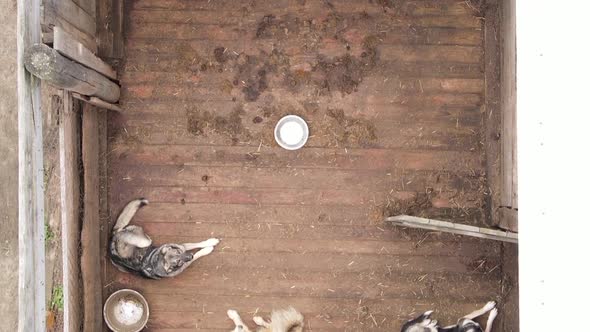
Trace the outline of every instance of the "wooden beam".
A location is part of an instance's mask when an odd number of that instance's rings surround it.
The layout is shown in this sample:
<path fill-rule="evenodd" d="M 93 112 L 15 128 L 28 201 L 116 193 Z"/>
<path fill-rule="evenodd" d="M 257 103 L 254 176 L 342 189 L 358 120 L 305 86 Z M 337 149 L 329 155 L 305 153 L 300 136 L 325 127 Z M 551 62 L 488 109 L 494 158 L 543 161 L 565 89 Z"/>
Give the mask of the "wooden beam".
<path fill-rule="evenodd" d="M 40 81 L 25 70 L 25 53 L 29 47 L 41 41 L 40 28 L 40 5 L 39 0 L 17 0 L 17 82 L 18 104 L 18 150 L 19 160 L 18 167 L 19 175 L 18 198 L 19 204 L 18 217 L 19 233 L 18 237 L 19 249 L 19 278 L 18 282 L 19 290 L 19 301 L 18 330 L 22 332 L 29 331 L 42 331 L 46 330 L 45 321 L 46 313 L 45 292 L 44 192 L 43 145 L 42 115 L 40 104 Z"/>
<path fill-rule="evenodd" d="M 84 173 L 84 198 L 83 219 L 81 235 L 81 266 L 83 289 L 84 314 L 83 325 L 85 331 L 102 331 L 102 306 L 101 265 L 100 238 L 99 193 L 99 133 L 98 129 L 99 121 L 98 110 L 86 102 L 83 106 L 82 119 L 82 161 Z"/>
<path fill-rule="evenodd" d="M 43 44 L 37 44 L 28 48 L 25 55 L 25 66 L 32 74 L 59 88 L 79 93 L 84 95 L 97 97 L 108 102 L 117 102 L 120 96 L 120 90 L 119 86 L 111 81 L 106 77 L 97 72 L 70 60 L 60 54 L 55 50 Z"/>
<path fill-rule="evenodd" d="M 79 251 L 80 237 L 80 189 L 79 156 L 80 152 L 79 139 L 79 126 L 78 115 L 74 107 L 75 102 L 70 93 L 64 91 L 63 100 L 64 108 L 60 116 L 59 136 L 60 148 L 60 183 L 61 199 L 62 239 L 63 277 L 64 307 L 64 332 L 80 331 L 81 323 L 80 265 Z"/>
<path fill-rule="evenodd" d="M 100 73 L 112 79 L 117 79 L 116 71 L 109 65 L 96 56 L 73 36 L 60 27 L 54 27 L 53 44 L 53 48 L 63 55 Z"/>
<path fill-rule="evenodd" d="M 444 232 L 469 236 L 487 239 L 496 240 L 514 243 L 518 243 L 518 237 L 515 233 L 478 227 L 424 218 L 402 215 L 386 218 L 386 221 L 395 225 L 414 228 L 426 229 L 435 231 Z"/>
<path fill-rule="evenodd" d="M 87 97 L 76 93 L 72 93 L 72 96 L 77 99 L 98 107 L 104 109 L 120 112 L 122 112 L 122 110 L 119 106 L 114 104 L 108 103 L 98 98 L 94 97 Z"/>

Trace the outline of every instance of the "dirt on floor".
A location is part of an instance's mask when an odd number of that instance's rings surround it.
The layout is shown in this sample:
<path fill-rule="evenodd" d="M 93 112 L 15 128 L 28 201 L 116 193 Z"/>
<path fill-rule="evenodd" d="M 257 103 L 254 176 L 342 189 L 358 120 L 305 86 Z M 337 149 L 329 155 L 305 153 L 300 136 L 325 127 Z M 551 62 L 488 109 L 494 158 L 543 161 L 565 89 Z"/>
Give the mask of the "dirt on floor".
<path fill-rule="evenodd" d="M 16 0 L 0 0 L 0 18 L 4 24 L 3 28 L 0 32 L 0 82 L 0 132 L 0 159 L 0 209 L 1 213 L 0 232 L 0 268 L 3 272 L 0 282 L 0 315 L 2 319 L 0 326 L 0 331 L 17 331 L 18 300 L 17 282 L 18 278 L 18 224 L 17 217 L 18 203 L 17 199 L 18 185 L 18 153 L 17 120 L 16 62 Z"/>
<path fill-rule="evenodd" d="M 143 13 L 141 17 L 130 16 L 129 51 L 123 71 L 123 104 L 134 110 L 111 120 L 110 194 L 112 214 L 117 213 L 123 200 L 140 195 L 150 196 L 155 204 L 139 213 L 137 220 L 158 241 L 207 235 L 223 237 L 224 246 L 198 268 L 158 286 L 109 270 L 106 283 L 115 289 L 132 285 L 149 295 L 157 310 L 168 309 L 167 315 L 154 315 L 150 329 L 218 328 L 229 323 L 224 313 L 228 302 L 245 313 L 288 301 L 309 311 L 309 324 L 318 330 L 342 328 L 344 322 L 355 329 L 399 330 L 399 322 L 421 311 L 437 308 L 437 318 L 447 325 L 487 300 L 502 301 L 513 292 L 513 281 L 503 267 L 501 245 L 448 234 L 391 227 L 383 222 L 385 216 L 407 214 L 477 225 L 485 221 L 487 189 L 480 135 L 484 94 L 483 34 L 473 2 L 349 1 L 289 2 L 290 10 L 277 11 L 268 3 L 244 3 L 235 8 L 229 2 L 191 3 L 165 3 L 170 12 L 164 21 L 158 8 L 135 3 Z M 301 115 L 311 128 L 307 148 L 289 154 L 276 148 L 273 132 L 278 119 L 287 114 Z M 174 32 L 187 31 L 170 35 L 172 41 L 158 39 L 174 20 Z M 168 294 L 182 288 L 184 293 L 172 303 Z M 248 274 L 233 274 L 243 264 L 251 268 Z M 196 297 L 207 303 L 207 309 L 192 300 Z M 199 16 L 204 8 L 214 14 L 210 16 Z M 204 273 L 205 268 L 215 269 L 216 274 Z"/>

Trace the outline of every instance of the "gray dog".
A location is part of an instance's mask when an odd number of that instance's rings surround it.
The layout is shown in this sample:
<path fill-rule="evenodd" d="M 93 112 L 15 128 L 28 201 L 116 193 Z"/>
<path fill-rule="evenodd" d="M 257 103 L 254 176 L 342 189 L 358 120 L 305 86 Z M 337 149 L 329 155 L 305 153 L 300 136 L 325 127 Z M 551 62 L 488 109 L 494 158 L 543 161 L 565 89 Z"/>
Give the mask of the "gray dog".
<path fill-rule="evenodd" d="M 165 244 L 158 247 L 153 245 L 151 239 L 146 235 L 141 227 L 129 224 L 139 208 L 148 204 L 147 199 L 139 199 L 129 202 L 119 216 L 113 230 L 110 246 L 110 255 L 112 263 L 121 271 L 137 274 L 147 278 L 156 279 L 176 276 L 182 272 L 196 260 L 211 253 L 220 240 L 213 238 L 197 243 L 173 244 Z M 202 249 L 194 253 L 188 252 L 195 249 Z"/>
<path fill-rule="evenodd" d="M 407 322 L 402 328 L 401 332 L 484 332 L 484 330 L 474 319 L 489 313 L 487 322 L 485 332 L 491 332 L 493 323 L 498 314 L 498 310 L 496 307 L 496 302 L 490 301 L 483 307 L 459 319 L 457 324 L 445 327 L 440 327 L 437 321 L 430 318 L 433 312 L 434 311 L 428 311 L 414 319 Z"/>

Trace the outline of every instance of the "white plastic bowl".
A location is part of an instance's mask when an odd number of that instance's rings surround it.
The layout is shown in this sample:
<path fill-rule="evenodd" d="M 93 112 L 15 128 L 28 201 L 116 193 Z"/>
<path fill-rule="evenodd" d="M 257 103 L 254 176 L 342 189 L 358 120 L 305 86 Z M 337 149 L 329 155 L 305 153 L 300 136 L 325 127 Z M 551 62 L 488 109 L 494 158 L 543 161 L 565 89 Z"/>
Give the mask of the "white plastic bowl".
<path fill-rule="evenodd" d="M 283 148 L 289 150 L 295 150 L 299 149 L 305 145 L 309 136 L 309 129 L 306 122 L 301 117 L 294 115 L 287 115 L 279 120 L 274 131 L 275 141 Z"/>

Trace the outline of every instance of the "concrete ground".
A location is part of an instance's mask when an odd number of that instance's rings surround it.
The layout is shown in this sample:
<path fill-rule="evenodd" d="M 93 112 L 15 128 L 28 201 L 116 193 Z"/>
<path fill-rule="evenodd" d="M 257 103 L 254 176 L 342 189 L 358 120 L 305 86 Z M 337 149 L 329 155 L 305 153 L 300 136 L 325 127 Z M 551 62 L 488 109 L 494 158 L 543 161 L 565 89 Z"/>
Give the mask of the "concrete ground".
<path fill-rule="evenodd" d="M 3 22 L 3 27 L 0 31 L 0 80 L 0 157 L 0 216 L 1 220 L 0 227 L 0 269 L 3 275 L 0 279 L 0 314 L 1 320 L 0 331 L 15 331 L 17 327 L 18 299 L 17 283 L 18 277 L 18 235 L 17 216 L 18 202 L 17 198 L 18 176 L 17 108 L 16 73 L 16 0 L 0 0 L 0 22 Z"/>

